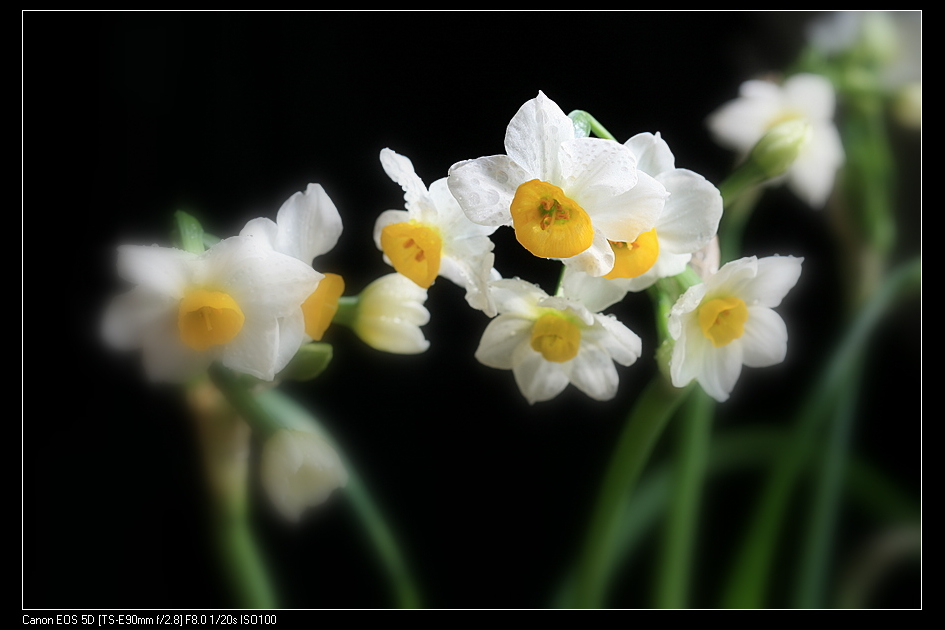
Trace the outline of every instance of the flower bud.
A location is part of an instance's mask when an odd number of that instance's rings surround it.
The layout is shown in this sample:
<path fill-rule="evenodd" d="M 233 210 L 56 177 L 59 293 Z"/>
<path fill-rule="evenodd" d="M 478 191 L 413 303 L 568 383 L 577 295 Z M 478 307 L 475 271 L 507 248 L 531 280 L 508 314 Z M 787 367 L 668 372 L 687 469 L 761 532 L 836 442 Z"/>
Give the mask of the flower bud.
<path fill-rule="evenodd" d="M 786 172 L 809 143 L 812 133 L 812 126 L 808 120 L 801 118 L 793 118 L 777 124 L 770 128 L 751 150 L 750 158 L 759 168 L 767 178 L 774 178 Z"/>
<path fill-rule="evenodd" d="M 297 522 L 306 508 L 316 506 L 324 502 L 333 490 L 346 484 L 347 474 L 336 452 L 326 441 L 316 434 L 308 431 L 282 429 L 275 433 L 265 442 L 261 456 L 261 473 L 263 486 L 274 506 L 288 521 Z"/>

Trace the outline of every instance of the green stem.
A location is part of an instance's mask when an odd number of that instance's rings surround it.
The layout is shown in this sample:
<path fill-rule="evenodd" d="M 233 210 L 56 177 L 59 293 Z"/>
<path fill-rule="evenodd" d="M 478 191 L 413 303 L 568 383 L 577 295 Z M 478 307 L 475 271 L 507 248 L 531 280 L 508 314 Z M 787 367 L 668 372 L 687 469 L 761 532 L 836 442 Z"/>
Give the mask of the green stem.
<path fill-rule="evenodd" d="M 694 563 L 694 546 L 709 449 L 714 402 L 701 388 L 697 388 L 689 396 L 684 406 L 681 421 L 676 427 L 678 446 L 673 465 L 674 479 L 670 506 L 663 538 L 662 553 L 658 566 L 657 578 L 656 607 L 674 609 L 687 608 L 689 604 L 689 593 Z"/>
<path fill-rule="evenodd" d="M 236 605 L 241 608 L 271 609 L 278 606 L 278 599 L 252 531 L 248 506 L 248 467 L 245 453 L 249 447 L 250 431 L 231 406 L 224 403 L 218 392 L 204 379 L 188 386 L 188 397 L 196 424 L 210 511 L 210 536 L 214 543 L 220 560 L 221 575 L 228 584 Z"/>
<path fill-rule="evenodd" d="M 832 417 L 826 447 L 823 451 L 819 476 L 814 485 L 814 503 L 801 554 L 800 568 L 795 586 L 794 607 L 806 609 L 820 608 L 824 605 L 828 573 L 832 568 L 828 561 L 833 558 L 832 545 L 842 492 L 842 481 L 847 460 L 850 435 L 854 421 L 862 367 L 861 363 L 852 369 L 848 376 L 841 393 L 837 411 Z"/>
<path fill-rule="evenodd" d="M 661 376 L 657 375 L 641 394 L 627 419 L 603 479 L 577 566 L 576 599 L 577 606 L 583 608 L 601 608 L 606 599 L 610 578 L 614 569 L 614 547 L 618 539 L 622 505 L 632 491 L 649 458 L 652 450 L 671 416 L 691 388 L 675 389 Z"/>
<path fill-rule="evenodd" d="M 736 557 L 733 571 L 723 593 L 722 606 L 729 608 L 759 608 L 764 605 L 776 547 L 791 495 L 797 480 L 815 443 L 817 431 L 825 421 L 849 372 L 862 358 L 867 339 L 888 309 L 907 292 L 916 289 L 920 284 L 921 261 L 917 259 L 904 265 L 892 273 L 857 316 L 836 349 L 823 374 L 807 397 L 798 414 L 791 440 L 780 454 L 763 489 L 760 502 L 752 516 L 747 535 Z"/>
<path fill-rule="evenodd" d="M 657 527 L 669 504 L 674 472 L 672 462 L 661 462 L 641 480 L 632 497 L 620 506 L 621 522 L 613 560 L 614 566 L 625 570 L 649 533 Z M 765 423 L 725 430 L 711 440 L 705 475 L 716 481 L 719 477 L 749 469 L 768 467 L 790 437 L 790 431 Z M 867 461 L 852 454 L 843 476 L 844 488 L 852 502 L 862 507 L 870 516 L 884 523 L 914 524 L 919 522 L 920 510 L 914 499 L 881 471 Z M 575 608 L 574 575 L 570 574 L 558 590 L 554 604 L 555 608 Z"/>

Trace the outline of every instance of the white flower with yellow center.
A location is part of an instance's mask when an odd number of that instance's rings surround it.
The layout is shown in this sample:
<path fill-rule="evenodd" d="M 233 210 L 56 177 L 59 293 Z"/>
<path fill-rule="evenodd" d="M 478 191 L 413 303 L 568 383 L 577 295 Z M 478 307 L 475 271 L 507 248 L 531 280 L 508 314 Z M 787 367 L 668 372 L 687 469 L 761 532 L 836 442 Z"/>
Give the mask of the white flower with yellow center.
<path fill-rule="evenodd" d="M 430 345 L 419 328 L 429 322 L 430 314 L 425 305 L 428 291 L 399 273 L 391 273 L 377 279 L 364 288 L 358 297 L 349 325 L 364 342 L 375 349 L 396 354 L 417 354 L 426 351 Z"/>
<path fill-rule="evenodd" d="M 823 76 L 805 73 L 791 76 L 780 85 L 766 80 L 748 80 L 741 85 L 738 98 L 725 104 L 708 117 L 707 124 L 716 141 L 721 145 L 745 156 L 766 133 L 780 123 L 792 120 L 806 120 L 810 126 L 810 133 L 805 145 L 785 175 L 789 187 L 804 201 L 813 208 L 823 207 L 833 188 L 835 176 L 844 159 L 844 152 L 840 137 L 833 120 L 835 105 L 835 92 L 829 80 Z"/>
<path fill-rule="evenodd" d="M 593 276 L 605 275 L 614 267 L 614 254 L 610 242 L 634 243 L 641 234 L 652 229 L 662 212 L 667 193 L 659 182 L 638 170 L 634 156 L 628 148 L 615 141 L 589 137 L 576 137 L 573 123 L 557 105 L 540 92 L 538 97 L 525 103 L 511 120 L 505 135 L 506 155 L 497 155 L 459 162 L 451 167 L 448 178 L 449 188 L 471 221 L 482 225 L 495 226 L 512 225 L 519 243 L 537 257 L 558 259 Z"/>
<path fill-rule="evenodd" d="M 720 402 L 727 400 L 740 374 L 742 365 L 753 367 L 765 367 L 782 362 L 786 356 L 787 330 L 784 321 L 774 310 L 798 280 L 803 259 L 787 256 L 773 256 L 760 259 L 749 257 L 727 263 L 703 283 L 692 286 L 681 296 L 671 310 L 668 323 L 670 335 L 675 341 L 670 362 L 671 379 L 674 386 L 683 388 L 695 378 L 708 394 Z"/>
<path fill-rule="evenodd" d="M 616 395 L 619 378 L 614 362 L 630 366 L 641 354 L 641 339 L 612 316 L 593 312 L 580 301 L 566 295 L 551 297 L 537 286 L 519 279 L 502 279 L 491 284 L 499 314 L 486 327 L 475 355 L 480 362 L 490 367 L 511 370 L 522 393 L 530 404 L 554 398 L 571 383 L 594 400 L 609 400 Z"/>
<path fill-rule="evenodd" d="M 342 220 L 336 207 L 321 185 L 309 184 L 304 192 L 296 192 L 286 200 L 277 212 L 276 221 L 263 217 L 250 220 L 240 232 L 241 236 L 252 238 L 261 245 L 277 252 L 294 258 L 308 265 L 312 265 L 315 258 L 330 251 L 337 243 L 342 231 Z M 303 326 L 303 341 L 320 340 L 335 314 L 345 286 L 341 275 L 326 272 L 317 287 L 301 304 L 302 318 L 292 317 L 280 322 L 285 326 Z M 287 362 L 299 348 L 286 343 L 281 350 L 283 357 L 279 360 Z M 297 331 L 293 331 L 292 338 L 297 337 Z"/>
<path fill-rule="evenodd" d="M 321 437 L 309 431 L 281 429 L 266 440 L 261 453 L 260 468 L 263 487 L 278 512 L 289 521 L 297 522 L 306 508 L 315 507 L 325 502 L 334 490 L 346 484 L 348 475 L 336 451 Z"/>
<path fill-rule="evenodd" d="M 389 177 L 404 189 L 405 210 L 388 210 L 380 214 L 375 224 L 374 237 L 377 247 L 383 251 L 385 261 L 401 274 L 409 278 L 424 289 L 428 289 L 439 275 L 466 289 L 467 303 L 493 317 L 496 309 L 489 299 L 488 282 L 499 277 L 494 268 L 493 242 L 488 237 L 498 228 L 479 225 L 469 221 L 448 188 L 446 178 L 435 181 L 428 190 L 416 173 L 410 159 L 384 148 L 380 155 L 382 166 Z"/>
<path fill-rule="evenodd" d="M 153 380 L 180 381 L 195 375 L 217 360 L 230 369 L 270 381 L 289 359 L 280 348 L 301 346 L 302 325 L 284 323 L 294 319 L 301 321 L 300 305 L 316 288 L 322 276 L 310 266 L 261 245 L 251 238 L 238 236 L 223 240 L 199 255 L 175 249 L 155 246 L 119 246 L 118 275 L 137 286 L 113 299 L 106 310 L 102 331 L 107 342 L 120 349 L 142 348 L 146 371 Z"/>
<path fill-rule="evenodd" d="M 683 272 L 695 252 L 701 250 L 716 235 L 723 208 L 722 198 L 718 189 L 703 177 L 687 169 L 676 168 L 673 154 L 660 134 L 641 133 L 628 140 L 626 144 L 636 158 L 639 171 L 650 175 L 670 193 L 662 213 L 653 228 L 642 234 L 633 243 L 611 242 L 615 260 L 613 270 L 598 279 L 568 267 L 565 272 L 565 282 L 582 294 L 590 292 L 611 297 L 598 310 L 622 299 L 628 291 L 643 291 L 661 278 L 674 276 Z"/>

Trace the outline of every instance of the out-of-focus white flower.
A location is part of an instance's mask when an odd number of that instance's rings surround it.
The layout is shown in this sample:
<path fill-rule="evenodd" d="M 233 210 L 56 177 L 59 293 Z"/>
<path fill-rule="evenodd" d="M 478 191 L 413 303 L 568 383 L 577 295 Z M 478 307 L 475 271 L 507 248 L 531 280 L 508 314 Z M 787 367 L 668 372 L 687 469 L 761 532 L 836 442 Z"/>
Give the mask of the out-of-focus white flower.
<path fill-rule="evenodd" d="M 519 279 L 502 279 L 491 284 L 499 314 L 487 325 L 475 355 L 480 362 L 494 368 L 511 370 L 522 393 L 530 404 L 554 398 L 571 383 L 594 400 L 608 400 L 616 395 L 619 378 L 614 362 L 626 365 L 634 363 L 641 353 L 641 339 L 614 317 L 593 312 L 578 300 L 566 295 L 551 297 L 535 285 Z"/>
<path fill-rule="evenodd" d="M 429 322 L 430 315 L 424 304 L 428 291 L 399 273 L 392 273 L 381 277 L 369 284 L 361 293 L 357 300 L 356 311 L 350 323 L 351 327 L 364 342 L 375 349 L 396 354 L 416 354 L 426 351 L 430 345 L 419 328 Z"/>
<path fill-rule="evenodd" d="M 498 226 L 484 226 L 471 222 L 465 215 L 448 188 L 446 177 L 435 181 L 428 190 L 416 173 L 409 159 L 385 147 L 380 156 L 382 166 L 389 177 L 403 188 L 406 210 L 387 210 L 380 215 L 375 223 L 374 237 L 377 247 L 383 251 L 385 261 L 422 288 L 429 288 L 439 275 L 466 289 L 466 300 L 473 307 L 483 311 L 490 317 L 495 316 L 495 306 L 489 300 L 488 282 L 499 277 L 494 268 L 493 242 L 488 238 Z"/>
<path fill-rule="evenodd" d="M 279 348 L 297 347 L 302 343 L 301 302 L 317 288 L 322 276 L 310 266 L 261 245 L 251 238 L 238 236 L 223 240 L 199 255 L 171 248 L 152 246 L 120 246 L 118 252 L 118 274 L 135 285 L 131 290 L 116 297 L 107 307 L 103 323 L 103 334 L 108 343 L 120 349 L 142 348 L 146 372 L 155 381 L 181 381 L 195 375 L 217 359 L 230 369 L 270 381 L 289 359 Z"/>
<path fill-rule="evenodd" d="M 662 213 L 653 229 L 643 233 L 634 243 L 611 243 L 615 257 L 614 268 L 605 276 L 593 277 L 569 268 L 565 270 L 565 282 L 580 294 L 592 292 L 599 296 L 608 295 L 608 302 L 594 310 L 601 310 L 623 298 L 628 291 L 642 291 L 654 284 L 658 279 L 677 275 L 684 271 L 693 254 L 707 245 L 716 235 L 723 208 L 722 198 L 718 189 L 703 177 L 689 170 L 675 167 L 674 156 L 660 134 L 641 133 L 628 140 L 626 145 L 636 157 L 638 170 L 651 176 L 670 193 Z"/>
<path fill-rule="evenodd" d="M 631 243 L 653 227 L 662 212 L 667 193 L 661 184 L 647 174 L 638 171 L 633 154 L 627 147 L 612 140 L 576 136 L 573 122 L 555 103 L 540 92 L 536 98 L 525 103 L 510 121 L 505 138 L 506 153 L 459 162 L 450 168 L 448 180 L 449 188 L 471 221 L 488 226 L 513 225 L 518 241 L 535 256 L 562 260 L 566 264 L 595 277 L 604 275 L 614 267 L 614 254 L 609 241 Z"/>
<path fill-rule="evenodd" d="M 293 257 L 311 266 L 315 258 L 330 251 L 337 243 L 342 231 L 342 219 L 336 207 L 321 185 L 310 183 L 304 192 L 296 192 L 285 201 L 278 211 L 275 221 L 262 217 L 249 221 L 240 232 L 240 236 L 251 237 L 260 244 L 280 253 Z M 293 318 L 280 322 L 283 326 L 304 323 L 304 339 L 320 340 L 338 308 L 338 301 L 344 290 L 344 279 L 338 274 L 326 273 L 316 289 L 301 305 L 303 319 Z M 285 343 L 280 351 L 285 355 L 281 359 L 287 362 L 299 348 Z"/>
<path fill-rule="evenodd" d="M 794 119 L 805 119 L 810 125 L 809 140 L 785 175 L 789 188 L 814 209 L 823 207 L 833 188 L 836 172 L 845 159 L 840 137 L 833 120 L 835 105 L 835 93 L 830 81 L 823 76 L 805 73 L 791 76 L 780 85 L 765 80 L 748 80 L 741 85 L 738 98 L 723 105 L 708 117 L 707 123 L 710 131 L 719 144 L 746 156 L 768 131 L 780 123 Z"/>
<path fill-rule="evenodd" d="M 774 256 L 760 259 L 749 257 L 727 263 L 714 275 L 687 290 L 671 309 L 668 326 L 670 334 L 675 341 L 670 362 L 670 370 L 673 386 L 683 387 L 695 379 L 710 396 L 721 402 L 727 400 L 740 374 L 742 365 L 764 367 L 782 362 L 786 356 L 787 332 L 785 323 L 774 309 L 799 279 L 803 258 Z"/>
<path fill-rule="evenodd" d="M 346 484 L 348 475 L 335 450 L 321 437 L 308 431 L 281 429 L 268 438 L 264 444 L 261 455 L 260 468 L 263 487 L 278 512 L 289 521 L 297 522 L 305 509 L 322 504 L 334 490 Z"/>

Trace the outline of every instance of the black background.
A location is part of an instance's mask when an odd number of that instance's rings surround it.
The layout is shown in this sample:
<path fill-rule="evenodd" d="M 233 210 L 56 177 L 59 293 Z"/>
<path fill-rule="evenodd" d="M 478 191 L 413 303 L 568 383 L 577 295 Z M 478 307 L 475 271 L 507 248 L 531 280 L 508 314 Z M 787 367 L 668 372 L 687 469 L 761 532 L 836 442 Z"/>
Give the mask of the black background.
<path fill-rule="evenodd" d="M 114 275 L 115 245 L 128 242 L 168 244 L 172 210 L 186 207 L 219 236 L 233 234 L 251 217 L 273 216 L 284 199 L 310 182 L 321 183 L 341 211 L 345 230 L 336 249 L 318 260 L 318 270 L 342 273 L 351 295 L 388 270 L 372 241 L 373 221 L 382 210 L 402 207 L 402 192 L 382 171 L 377 154 L 385 146 L 409 157 L 428 184 L 459 160 L 502 152 L 505 127 L 519 106 L 542 90 L 564 109 L 587 109 L 621 141 L 641 131 L 661 132 L 677 161 L 718 184 L 730 170 L 732 155 L 711 143 L 703 119 L 752 75 L 786 67 L 801 48 L 809 13 L 575 12 L 424 12 L 194 13 L 31 12 L 23 13 L 23 209 L 22 604 L 28 608 L 216 608 L 230 605 L 213 569 L 192 429 L 174 388 L 147 384 L 137 356 L 115 354 L 100 343 L 97 329 L 103 305 L 121 287 Z M 643 295 L 611 310 L 644 339 L 644 358 L 624 369 L 616 399 L 596 404 L 572 387 L 551 402 L 528 406 L 509 373 L 483 367 L 472 357 L 487 319 L 466 307 L 461 290 L 441 279 L 430 290 L 429 352 L 416 356 L 381 355 L 341 328 L 328 331 L 336 356 L 327 373 L 313 384 L 286 388 L 320 414 L 355 461 L 409 552 L 431 607 L 544 607 L 576 548 L 596 486 L 625 412 L 653 372 L 653 318 Z M 785 422 L 842 328 L 836 254 L 828 219 L 777 188 L 749 227 L 745 254 L 805 256 L 802 279 L 781 308 L 792 338 L 784 365 L 744 372 L 732 400 L 720 408 L 719 426 L 748 422 Z M 285 604 L 293 608 L 387 607 L 392 603 L 347 503 L 336 499 L 294 528 L 274 518 L 259 493 L 255 525 L 284 584 Z M 919 497 L 921 414 L 920 312 L 917 300 L 896 310 L 875 347 L 854 445 Z M 712 607 L 727 559 L 717 550 L 734 548 L 755 488 L 750 483 L 710 493 L 698 605 Z M 896 135 L 897 146 L 906 151 L 899 257 L 919 252 L 919 136 Z M 495 234 L 498 271 L 550 286 L 558 269 L 523 254 L 504 229 Z M 644 557 L 613 602 L 621 606 L 646 606 L 651 568 Z M 919 606 L 916 573 L 879 605 Z M 851 515 L 850 544 L 870 530 Z"/>

